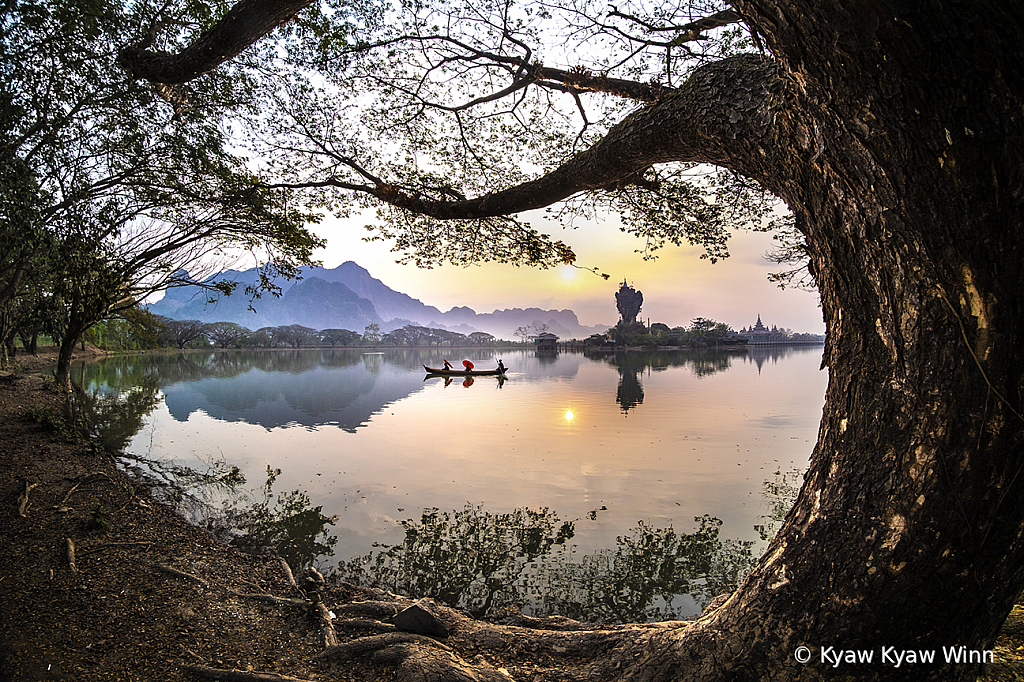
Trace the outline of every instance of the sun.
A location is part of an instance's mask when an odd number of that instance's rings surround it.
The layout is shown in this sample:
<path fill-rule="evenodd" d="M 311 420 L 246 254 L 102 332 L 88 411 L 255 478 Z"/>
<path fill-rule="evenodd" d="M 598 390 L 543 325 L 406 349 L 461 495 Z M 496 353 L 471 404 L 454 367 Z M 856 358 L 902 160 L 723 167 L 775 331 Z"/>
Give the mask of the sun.
<path fill-rule="evenodd" d="M 577 275 L 577 268 L 570 265 L 562 265 L 559 269 L 559 273 L 563 281 L 567 283 L 574 281 Z"/>
<path fill-rule="evenodd" d="M 571 410 L 567 409 L 564 415 L 566 422 L 571 422 L 574 418 L 574 414 Z"/>

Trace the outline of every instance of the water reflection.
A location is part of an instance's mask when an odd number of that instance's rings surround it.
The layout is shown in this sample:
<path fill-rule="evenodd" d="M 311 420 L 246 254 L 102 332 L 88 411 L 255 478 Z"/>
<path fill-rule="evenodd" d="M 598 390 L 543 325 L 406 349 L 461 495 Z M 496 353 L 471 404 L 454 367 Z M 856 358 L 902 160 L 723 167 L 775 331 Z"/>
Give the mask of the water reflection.
<path fill-rule="evenodd" d="M 91 388 L 157 386 L 166 397 L 131 444 L 132 466 L 167 490 L 179 478 L 182 498 L 202 524 L 215 528 L 234 523 L 229 536 L 250 549 L 267 544 L 301 566 L 333 551 L 368 580 L 407 581 L 412 587 L 429 586 L 475 610 L 517 606 L 600 621 L 691 614 L 734 579 L 784 510 L 760 506 L 765 476 L 805 464 L 817 431 L 827 374 L 818 371 L 821 349 L 760 348 L 744 352 L 669 352 L 536 356 L 531 351 L 501 352 L 513 373 L 503 385 L 494 377 L 464 377 L 424 379 L 423 366 L 440 364 L 441 350 L 396 349 L 381 353 L 341 350 L 213 352 L 118 357 L 88 367 L 84 377 Z M 417 553 L 438 553 L 421 539 L 407 559 L 397 555 L 410 541 L 400 520 L 421 509 L 459 510 L 468 499 L 475 505 L 464 522 L 454 510 L 416 528 L 437 536 L 446 523 L 456 537 L 486 517 L 508 516 L 513 528 L 539 528 L 539 543 L 550 551 L 488 574 L 462 573 L 452 539 L 448 566 L 432 574 L 418 568 L 402 579 L 397 565 L 410 566 Z M 488 542 L 530 558 L 532 546 L 520 532 L 492 530 Z M 268 468 L 283 471 L 272 490 L 245 490 L 238 478 L 261 481 Z M 477 366 L 494 366 L 495 350 L 466 350 Z M 551 525 L 525 510 L 559 509 Z M 387 575 L 373 576 L 380 554 Z M 572 518 L 572 536 L 559 530 Z"/>
<path fill-rule="evenodd" d="M 754 526 L 763 541 L 769 541 L 781 526 L 786 516 L 794 504 L 802 484 L 803 471 L 799 469 L 792 469 L 785 472 L 778 470 L 774 473 L 773 478 L 764 481 L 762 489 L 763 504 L 767 509 L 768 513 L 760 516 L 761 523 Z"/>
<path fill-rule="evenodd" d="M 586 353 L 589 358 L 602 360 L 615 367 L 620 377 L 616 392 L 616 400 L 624 414 L 641 405 L 644 400 L 644 390 L 642 377 L 645 372 L 659 372 L 676 367 L 688 367 L 696 377 L 704 377 L 729 369 L 734 357 L 747 354 L 746 350 L 737 351 L 733 350 L 699 350 L 682 353 L 675 351 L 657 351 L 618 353 L 613 355 L 597 353 Z"/>
<path fill-rule="evenodd" d="M 113 391 L 96 388 L 85 390 L 80 387 L 76 390 L 72 404 L 75 423 L 92 444 L 100 446 L 105 452 L 113 454 L 122 452 L 134 436 L 142 427 L 144 418 L 159 404 L 157 377 L 150 375 L 141 375 L 134 378 L 134 382 L 122 390 Z"/>
<path fill-rule="evenodd" d="M 640 521 L 628 534 L 616 537 L 616 548 L 604 549 L 573 562 L 563 555 L 546 565 L 536 590 L 545 612 L 586 621 L 620 623 L 653 620 L 677 619 L 701 611 L 715 596 L 733 591 L 753 566 L 752 542 L 719 538 L 720 520 L 706 515 L 695 519 L 698 526 L 693 533 L 678 533 L 672 527 L 654 528 Z"/>
<path fill-rule="evenodd" d="M 345 351 L 249 351 L 150 355 L 105 362 L 99 371 L 89 368 L 93 381 L 101 381 L 125 367 L 142 365 L 158 376 L 168 410 L 174 419 L 184 422 L 194 413 L 201 412 L 221 421 L 259 424 L 268 430 L 281 427 L 335 425 L 349 432 L 366 425 L 371 417 L 388 405 L 422 389 L 421 379 L 406 370 L 416 367 L 421 358 L 414 352 L 397 351 L 387 355 Z"/>
<path fill-rule="evenodd" d="M 409 595 L 430 596 L 480 617 L 511 609 L 526 609 L 540 615 L 557 614 L 584 621 L 617 623 L 675 618 L 703 608 L 714 596 L 733 590 L 753 564 L 752 542 L 719 539 L 721 521 L 706 515 L 695 520 L 699 525 L 693 533 L 678 533 L 671 526 L 656 529 L 642 522 L 628 533 L 616 538 L 616 546 L 577 558 L 571 540 L 574 536 L 574 521 L 562 521 L 553 510 L 520 508 L 508 513 L 493 513 L 471 505 L 453 513 L 430 509 L 417 520 L 402 521 L 406 536 L 399 545 L 385 545 L 363 557 L 339 563 L 337 578 Z"/>
<path fill-rule="evenodd" d="M 466 388 L 476 385 L 484 385 L 490 387 L 503 388 L 506 380 L 506 376 L 490 376 L 476 377 L 470 376 L 460 377 L 433 373 L 429 373 L 423 379 L 424 383 L 440 383 L 446 388 L 454 384 Z M 436 382 L 430 380 L 441 380 Z"/>
<path fill-rule="evenodd" d="M 228 520 L 233 514 L 229 511 L 247 503 L 250 497 L 245 487 L 246 479 L 241 469 L 222 460 L 208 460 L 201 466 L 185 465 L 175 461 L 161 460 L 125 453 L 118 460 L 134 479 L 148 485 L 154 498 L 174 508 L 176 512 L 192 524 L 206 529 L 227 540 L 234 523 Z"/>
<path fill-rule="evenodd" d="M 267 480 L 262 489 L 262 499 L 241 512 L 229 516 L 232 525 L 241 534 L 231 539 L 231 544 L 246 550 L 261 553 L 270 553 L 285 559 L 293 571 L 309 566 L 321 559 L 333 555 L 338 539 L 327 528 L 335 524 L 337 517 L 328 517 L 323 514 L 322 506 L 314 506 L 306 492 L 294 491 L 272 495 L 272 488 L 281 471 L 267 466 Z"/>
<path fill-rule="evenodd" d="M 256 423 L 268 429 L 295 426 L 310 428 L 331 424 L 350 432 L 367 424 L 371 417 L 395 402 L 422 390 L 424 385 L 504 387 L 504 377 L 444 377 L 430 374 L 420 379 L 413 370 L 436 358 L 436 351 L 400 348 L 386 353 L 325 349 L 297 351 L 253 351 L 158 354 L 115 358 L 89 366 L 89 382 L 94 385 L 121 386 L 139 384 L 144 377 L 157 377 L 171 415 L 178 421 L 186 421 L 197 411 L 223 421 Z M 728 370 L 735 361 L 755 363 L 759 373 L 765 363 L 774 363 L 796 351 L 789 347 L 767 347 L 740 351 L 662 351 L 609 354 L 585 353 L 584 358 L 613 366 L 620 375 L 614 398 L 624 414 L 641 406 L 645 401 L 644 374 L 685 367 L 700 379 Z M 556 375 L 570 378 L 578 372 L 579 362 L 566 361 L 566 355 L 535 357 L 537 372 L 520 379 L 534 381 Z M 493 362 L 491 351 L 469 351 L 479 363 Z"/>

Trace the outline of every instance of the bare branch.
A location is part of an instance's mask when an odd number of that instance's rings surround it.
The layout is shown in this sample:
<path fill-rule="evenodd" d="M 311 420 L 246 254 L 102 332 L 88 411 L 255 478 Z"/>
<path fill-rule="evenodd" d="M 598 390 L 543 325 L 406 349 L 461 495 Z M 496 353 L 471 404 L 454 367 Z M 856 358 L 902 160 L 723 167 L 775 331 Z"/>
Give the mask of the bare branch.
<path fill-rule="evenodd" d="M 585 92 L 600 92 L 645 102 L 654 102 L 664 96 L 669 88 L 656 83 L 644 83 L 592 74 L 587 71 L 579 70 L 564 70 L 538 65 L 533 68 L 533 72 L 538 81 L 552 81 L 563 84 L 569 87 L 568 91 Z"/>
<path fill-rule="evenodd" d="M 736 162 L 730 144 L 743 146 L 781 134 L 776 129 L 772 107 L 783 105 L 782 95 L 769 96 L 769 92 L 783 86 L 776 76 L 774 63 L 753 55 L 741 55 L 703 67 L 680 89 L 624 119 L 597 143 L 540 178 L 472 199 L 452 200 L 426 197 L 421 189 L 409 189 L 397 183 L 378 181 L 372 185 L 360 185 L 335 178 L 313 182 L 271 185 L 292 188 L 334 187 L 367 194 L 394 207 L 440 220 L 462 220 L 500 217 L 547 206 L 582 192 L 600 190 L 616 190 L 628 185 L 647 184 L 643 177 L 644 170 L 658 163 L 694 161 L 729 166 Z M 721 141 L 709 149 L 708 138 Z M 454 196 L 450 190 L 441 196 Z"/>
<path fill-rule="evenodd" d="M 612 6 L 608 16 L 612 16 L 622 18 L 642 26 L 650 32 L 666 32 L 677 33 L 671 42 L 672 45 L 678 45 L 687 42 L 703 39 L 703 32 L 742 22 L 742 17 L 732 10 L 724 10 L 712 15 L 684 25 L 656 26 L 635 16 L 619 12 L 616 7 Z"/>

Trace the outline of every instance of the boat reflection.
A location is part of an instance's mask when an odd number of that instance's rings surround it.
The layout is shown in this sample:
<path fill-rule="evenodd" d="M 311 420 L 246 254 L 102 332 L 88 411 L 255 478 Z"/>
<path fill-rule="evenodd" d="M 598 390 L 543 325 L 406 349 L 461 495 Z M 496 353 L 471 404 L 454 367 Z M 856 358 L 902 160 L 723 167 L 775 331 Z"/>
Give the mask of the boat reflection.
<path fill-rule="evenodd" d="M 435 373 L 428 373 L 423 380 L 425 383 L 432 379 L 443 379 L 443 386 L 446 388 L 456 382 L 454 381 L 461 377 L 462 381 L 458 382 L 462 387 L 467 388 L 473 386 L 477 378 L 476 376 L 469 376 Z M 502 388 L 506 380 L 506 376 L 502 375 L 496 375 L 488 377 L 484 377 L 480 380 L 489 385 L 491 385 L 489 381 L 483 381 L 486 379 L 495 379 L 497 388 Z"/>

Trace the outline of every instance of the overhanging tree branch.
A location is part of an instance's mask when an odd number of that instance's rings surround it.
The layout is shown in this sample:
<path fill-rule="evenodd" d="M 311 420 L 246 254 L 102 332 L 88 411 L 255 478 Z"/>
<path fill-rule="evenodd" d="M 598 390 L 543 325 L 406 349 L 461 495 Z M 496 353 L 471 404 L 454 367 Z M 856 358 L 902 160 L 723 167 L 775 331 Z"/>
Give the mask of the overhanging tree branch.
<path fill-rule="evenodd" d="M 148 34 L 141 43 L 122 49 L 117 61 L 137 79 L 166 84 L 181 83 L 194 79 L 234 58 L 270 31 L 294 18 L 294 17 L 313 0 L 240 0 L 211 28 L 203 33 L 185 49 L 175 54 L 147 49 L 153 38 Z"/>
<path fill-rule="evenodd" d="M 442 220 L 494 218 L 549 206 L 581 192 L 602 190 L 613 191 L 629 185 L 644 184 L 643 171 L 653 165 L 674 162 L 700 162 L 735 168 L 749 145 L 762 145 L 766 155 L 783 132 L 775 127 L 776 108 L 785 107 L 784 85 L 773 62 L 753 55 L 743 55 L 703 66 L 681 87 L 615 125 L 600 141 L 540 178 L 475 198 L 453 200 L 426 195 L 421 189 L 411 190 L 398 181 L 373 180 L 370 184 L 360 184 L 336 177 L 307 182 L 274 184 L 269 187 L 292 188 L 332 187 L 366 194 L 397 208 Z M 365 180 L 374 177 L 362 169 L 358 169 Z M 454 196 L 450 190 L 443 195 Z"/>

